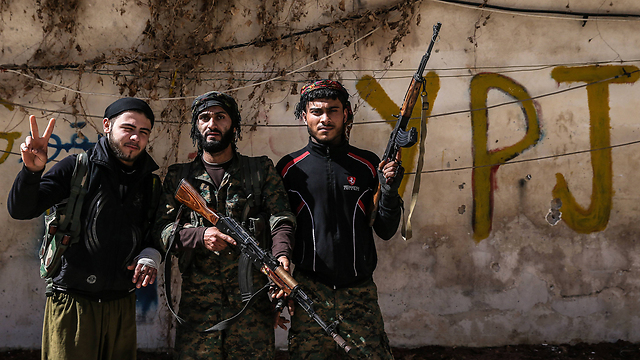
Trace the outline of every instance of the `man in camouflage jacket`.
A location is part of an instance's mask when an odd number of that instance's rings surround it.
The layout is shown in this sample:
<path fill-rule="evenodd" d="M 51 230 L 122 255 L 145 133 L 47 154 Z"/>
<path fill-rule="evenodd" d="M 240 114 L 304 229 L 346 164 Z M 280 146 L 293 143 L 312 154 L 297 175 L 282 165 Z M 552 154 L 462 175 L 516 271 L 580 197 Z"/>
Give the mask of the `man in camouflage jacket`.
<path fill-rule="evenodd" d="M 229 96 L 218 92 L 210 92 L 196 98 L 192 106 L 192 126 L 191 137 L 198 146 L 198 154 L 192 163 L 170 165 L 163 186 L 164 192 L 160 205 L 161 215 L 157 222 L 156 231 L 167 246 L 180 205 L 173 197 L 181 179 L 186 178 L 202 196 L 211 208 L 242 223 L 247 228 L 260 228 L 260 221 L 249 221 L 263 216 L 270 226 L 270 237 L 289 241 L 274 241 L 281 248 L 272 248 L 273 253 L 287 270 L 289 266 L 286 255 L 292 251 L 285 244 L 290 244 L 295 223 L 281 179 L 269 158 L 265 156 L 251 159 L 238 153 L 235 144 L 240 131 L 240 115 L 235 100 Z M 227 330 L 205 334 L 199 332 L 236 314 L 243 306 L 238 279 L 238 254 L 226 245 L 235 243 L 231 237 L 221 232 L 200 215 L 185 207 L 175 233 L 182 281 L 179 315 L 196 327 L 179 326 L 176 335 L 175 349 L 177 359 L 273 359 L 275 355 L 272 306 L 267 296 L 258 300 L 242 317 Z M 254 291 L 267 284 L 267 277 L 257 272 L 253 275 Z M 258 191 L 250 191 L 254 187 L 257 181 Z M 268 241 L 261 246 L 271 246 Z M 246 171 L 250 164 L 253 171 Z"/>

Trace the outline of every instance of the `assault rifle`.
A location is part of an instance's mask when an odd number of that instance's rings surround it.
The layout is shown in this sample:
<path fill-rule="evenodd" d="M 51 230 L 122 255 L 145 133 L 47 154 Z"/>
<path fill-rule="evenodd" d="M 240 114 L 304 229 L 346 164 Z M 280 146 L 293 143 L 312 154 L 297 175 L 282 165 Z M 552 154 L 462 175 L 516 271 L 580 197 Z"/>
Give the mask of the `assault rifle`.
<path fill-rule="evenodd" d="M 313 301 L 301 288 L 292 276 L 282 267 L 277 259 L 270 253 L 260 248 L 257 242 L 237 221 L 230 217 L 224 216 L 209 208 L 204 200 L 188 181 L 182 179 L 175 194 L 176 199 L 211 222 L 218 229 L 236 240 L 238 250 L 249 257 L 256 268 L 266 275 L 281 289 L 303 309 L 307 312 L 310 317 L 317 322 L 324 331 L 334 339 L 336 343 L 348 353 L 352 349 L 347 343 L 335 330 L 339 322 L 335 321 L 329 325 L 322 320 L 313 309 Z"/>
<path fill-rule="evenodd" d="M 381 160 L 394 161 L 401 147 L 407 148 L 412 146 L 418 141 L 418 135 L 415 127 L 406 130 L 412 114 L 414 107 L 421 92 L 424 87 L 424 82 L 423 73 L 431 54 L 432 49 L 438 36 L 442 24 L 439 21 L 433 28 L 433 36 L 426 52 L 423 56 L 416 72 L 413 76 L 402 105 L 399 115 L 394 115 L 398 120 L 393 131 L 391 132 L 388 144 Z M 370 224 L 372 225 L 375 220 L 377 210 L 380 197 L 380 185 L 374 197 L 374 205 L 371 213 Z"/>

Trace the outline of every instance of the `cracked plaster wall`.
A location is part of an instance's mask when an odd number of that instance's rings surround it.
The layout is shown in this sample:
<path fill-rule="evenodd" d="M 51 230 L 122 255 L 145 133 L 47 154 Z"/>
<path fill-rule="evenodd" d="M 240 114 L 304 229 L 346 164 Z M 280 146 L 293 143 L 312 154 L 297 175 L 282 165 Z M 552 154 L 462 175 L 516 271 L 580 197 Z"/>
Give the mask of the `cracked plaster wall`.
<path fill-rule="evenodd" d="M 352 94 L 356 112 L 351 144 L 382 154 L 391 126 L 377 122 L 388 109 L 367 102 L 356 86 L 365 74 L 373 77 L 393 103 L 400 105 L 411 75 L 428 44 L 435 21 L 444 24 L 427 69 L 437 74 L 439 84 L 428 124 L 424 174 L 413 221 L 414 238 L 404 242 L 399 235 L 387 242 L 377 240 L 379 264 L 375 275 L 385 324 L 392 346 L 411 347 L 432 344 L 454 346 L 495 346 L 509 344 L 617 341 L 640 341 L 640 305 L 637 178 L 640 161 L 636 144 L 612 148 L 609 162 L 592 158 L 591 123 L 609 114 L 610 145 L 637 141 L 640 131 L 636 117 L 640 87 L 634 82 L 608 85 L 608 98 L 595 109 L 589 107 L 585 87 L 535 99 L 534 106 L 540 133 L 534 143 L 519 150 L 514 157 L 492 171 L 489 186 L 473 181 L 482 176 L 470 169 L 479 152 L 495 153 L 511 149 L 531 130 L 518 103 L 487 109 L 488 129 L 485 148 L 473 147 L 478 134 L 469 109 L 473 95 L 469 83 L 479 73 L 499 73 L 520 85 L 533 97 L 583 84 L 557 82 L 551 72 L 560 65 L 583 67 L 610 60 L 609 66 L 637 66 L 640 21 L 576 21 L 490 12 L 427 1 L 417 2 L 409 30 L 387 62 L 383 62 L 395 33 L 385 28 L 312 68 L 332 70 L 330 76 L 340 78 Z M 39 347 L 45 285 L 38 277 L 37 249 L 43 221 L 11 221 L 5 209 L 5 200 L 0 198 L 0 218 L 5 235 L 0 242 L 0 329 L 0 348 Z M 93 58 L 116 48 L 128 49 L 137 44 L 150 10 L 134 3 L 80 1 L 77 41 L 85 51 L 70 58 L 74 61 Z M 30 9 L 13 2 L 2 13 L 0 64 L 21 64 L 31 59 L 43 37 Z M 268 106 L 256 107 L 251 88 L 235 92 L 245 117 L 270 125 L 302 125 L 293 119 L 293 106 L 297 100 L 289 85 L 308 79 L 307 73 L 288 76 L 259 95 Z M 268 127 L 246 128 L 238 149 L 244 154 L 270 156 L 274 161 L 307 143 L 305 127 Z M 201 57 L 201 69 L 255 70 L 272 61 L 290 71 L 313 61 L 307 54 L 298 52 L 273 60 L 269 47 L 252 47 Z M 187 161 L 193 150 L 186 125 L 160 122 L 154 130 L 151 153 L 164 170 L 174 161 Z M 563 11 L 640 14 L 635 1 L 488 1 L 493 5 Z M 139 317 L 139 343 L 141 348 L 166 348 L 171 342 L 171 325 L 161 292 L 155 295 L 157 303 Z M 71 93 L 45 84 L 46 91 L 26 90 L 24 77 L 2 72 L 1 81 L 19 90 L 5 96 L 7 101 L 51 109 L 67 108 L 61 97 Z M 610 208 L 603 230 L 589 231 L 571 227 L 563 220 L 569 212 L 587 211 L 591 204 L 605 206 L 608 200 Z M 27 115 L 18 108 L 0 107 L 0 130 L 4 145 L 10 132 L 21 133 L 9 151 L 15 151 L 28 131 Z M 566 202 L 556 210 L 563 216 L 554 227 L 546 220 L 555 198 L 556 174 L 562 172 L 579 207 L 569 208 Z M 119 88 L 103 75 L 87 73 L 78 86 L 87 93 L 118 94 Z M 238 25 L 247 23 L 237 15 L 218 40 L 226 45 L 249 40 L 258 30 L 240 31 Z M 611 196 L 602 200 L 593 190 L 594 164 L 611 170 Z M 21 165 L 17 156 L 11 155 L 1 162 L 0 181 L 6 194 Z M 333 19 L 327 8 L 307 3 L 308 18 L 296 26 L 302 28 Z M 98 116 L 114 98 L 84 95 L 84 110 Z M 230 87 L 223 81 L 206 81 L 186 86 L 189 95 Z M 73 116 L 59 115 L 67 120 L 59 123 L 55 132 L 65 144 L 75 133 Z M 473 214 L 490 205 L 489 232 L 479 237 Z M 73 71 L 39 75 L 55 84 L 78 85 Z M 510 94 L 490 87 L 487 106 L 514 100 Z M 385 2 L 346 1 L 346 11 L 374 9 Z M 407 211 L 414 177 L 408 174 L 403 194 Z M 90 141 L 96 141 L 98 132 L 87 125 L 81 132 Z M 491 204 L 480 204 L 474 194 L 490 193 Z M 167 104 L 159 99 L 151 104 L 159 116 Z M 321 43 L 320 34 L 302 38 L 310 44 Z M 364 35 L 364 30 L 340 34 L 345 39 Z M 409 172 L 415 170 L 415 162 L 404 162 Z M 327 3 L 339 8 L 340 0 Z M 285 346 L 281 332 L 278 344 Z"/>

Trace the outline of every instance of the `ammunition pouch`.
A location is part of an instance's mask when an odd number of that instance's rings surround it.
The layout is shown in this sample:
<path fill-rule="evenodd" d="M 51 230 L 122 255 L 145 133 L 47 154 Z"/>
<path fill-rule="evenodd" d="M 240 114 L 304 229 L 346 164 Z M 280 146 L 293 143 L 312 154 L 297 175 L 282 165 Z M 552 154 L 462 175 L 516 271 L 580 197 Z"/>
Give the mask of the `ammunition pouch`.
<path fill-rule="evenodd" d="M 70 245 L 78 242 L 81 228 L 80 221 L 80 216 L 84 197 L 87 191 L 88 183 L 88 155 L 84 152 L 77 155 L 75 166 L 71 181 L 70 195 L 66 202 L 61 203 L 47 210 L 45 214 L 45 231 L 39 255 L 41 261 L 40 270 L 41 277 L 47 279 L 47 290 L 49 290 L 51 283 L 51 278 L 55 276 L 59 270 L 62 260 L 62 255 Z"/>
<path fill-rule="evenodd" d="M 56 273 L 61 263 L 61 257 L 68 247 L 72 243 L 72 234 L 65 231 L 59 230 L 59 222 L 58 213 L 55 209 L 48 214 L 45 214 L 45 232 L 39 254 L 41 261 L 40 272 L 41 278 L 50 278 Z M 77 242 L 77 236 L 73 241 L 73 242 Z"/>

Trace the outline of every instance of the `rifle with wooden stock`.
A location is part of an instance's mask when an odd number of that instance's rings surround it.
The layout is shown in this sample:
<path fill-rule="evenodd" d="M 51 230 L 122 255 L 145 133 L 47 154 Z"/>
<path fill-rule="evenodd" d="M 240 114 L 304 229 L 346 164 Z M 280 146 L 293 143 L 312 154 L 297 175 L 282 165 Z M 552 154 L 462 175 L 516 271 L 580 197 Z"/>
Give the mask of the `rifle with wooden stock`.
<path fill-rule="evenodd" d="M 352 349 L 347 343 L 335 330 L 339 322 L 335 321 L 329 325 L 323 321 L 313 309 L 313 302 L 296 281 L 280 264 L 278 260 L 270 253 L 260 248 L 257 241 L 233 218 L 224 216 L 207 206 L 206 202 L 190 183 L 184 179 L 182 179 L 175 193 L 175 198 L 182 203 L 205 218 L 221 231 L 235 239 L 237 244 L 237 250 L 249 257 L 256 268 L 263 273 L 291 299 L 295 301 L 313 320 L 317 322 L 324 331 L 347 353 Z"/>
<path fill-rule="evenodd" d="M 426 52 L 423 56 L 416 72 L 413 76 L 405 96 L 399 115 L 393 115 L 398 119 L 394 129 L 391 133 L 386 149 L 381 160 L 395 161 L 401 146 L 406 148 L 414 146 L 419 138 L 415 127 L 406 130 L 414 108 L 419 96 L 424 89 L 424 81 L 423 74 L 442 25 L 439 21 L 433 28 L 433 36 Z M 381 194 L 380 184 L 374 196 L 370 220 L 370 225 L 373 225 L 376 215 Z M 429 104 L 422 104 L 427 106 Z"/>

